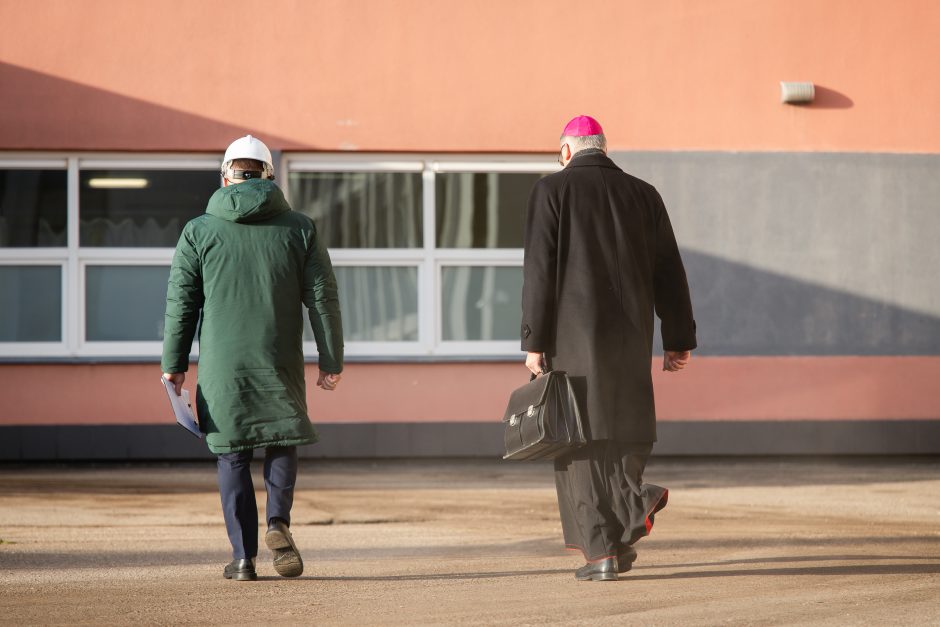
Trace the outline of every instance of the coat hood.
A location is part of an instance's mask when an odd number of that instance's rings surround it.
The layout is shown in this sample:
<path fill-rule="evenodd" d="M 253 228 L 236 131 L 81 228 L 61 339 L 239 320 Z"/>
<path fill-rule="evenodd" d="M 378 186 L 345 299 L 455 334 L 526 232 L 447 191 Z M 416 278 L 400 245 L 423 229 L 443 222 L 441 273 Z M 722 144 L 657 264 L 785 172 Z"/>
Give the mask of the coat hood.
<path fill-rule="evenodd" d="M 291 210 L 281 191 L 270 179 L 251 179 L 243 182 L 218 189 L 212 196 L 209 201 L 206 212 L 217 217 L 237 223 L 247 223 L 265 220 Z"/>

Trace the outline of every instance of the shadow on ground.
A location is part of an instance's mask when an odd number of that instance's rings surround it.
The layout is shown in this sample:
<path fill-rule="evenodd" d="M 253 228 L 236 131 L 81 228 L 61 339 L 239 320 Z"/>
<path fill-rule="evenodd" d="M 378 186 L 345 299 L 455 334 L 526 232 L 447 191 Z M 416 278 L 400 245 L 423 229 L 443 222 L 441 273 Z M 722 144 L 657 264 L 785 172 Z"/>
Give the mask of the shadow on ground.
<path fill-rule="evenodd" d="M 310 565 L 320 562 L 378 563 L 402 560 L 445 559 L 456 565 L 459 559 L 504 557 L 509 562 L 522 558 L 541 559 L 566 555 L 561 549 L 559 539 L 541 538 L 514 543 L 464 546 L 459 545 L 380 547 L 359 550 L 348 548 L 303 550 L 303 554 Z M 213 565 L 222 565 L 230 559 L 226 553 L 217 551 L 111 551 L 103 553 L 20 551 L 14 543 L 0 548 L 0 570 L 76 569 Z M 886 561 L 893 560 L 926 561 L 935 560 L 937 564 L 920 564 L 926 568 L 940 568 L 940 546 L 935 555 L 844 554 L 766 557 L 738 560 L 711 561 L 638 565 L 635 570 L 679 568 L 705 568 L 731 565 L 841 561 Z M 756 538 L 745 538 L 727 542 L 678 540 L 644 541 L 637 547 L 654 548 L 661 550 L 699 550 L 726 547 L 735 549 L 768 547 L 807 548 L 830 545 L 853 546 L 873 546 L 872 539 L 867 537 L 838 537 L 834 538 L 792 538 L 785 542 Z M 875 545 L 914 543 L 940 545 L 940 536 L 921 535 L 880 539 Z M 508 573 L 457 573 L 458 578 L 550 574 L 556 571 L 515 571 Z M 258 561 L 264 563 L 270 556 L 263 550 Z M 451 575 L 426 575 L 430 579 L 445 578 Z M 859 568 L 880 568 L 885 565 L 860 565 Z M 831 568 L 856 568 L 851 565 Z"/>
<path fill-rule="evenodd" d="M 940 475 L 940 458 L 929 456 L 920 457 L 762 458 L 733 457 L 683 458 L 657 457 L 653 456 L 647 468 L 646 480 L 674 489 L 700 489 L 763 486 L 863 485 L 873 483 L 901 483 L 930 480 Z M 446 489 L 450 490 L 555 488 L 551 463 L 510 463 L 489 459 L 395 460 L 302 461 L 298 479 L 298 490 Z M 0 464 L 0 495 L 33 495 L 43 492 L 78 494 L 177 494 L 214 493 L 216 489 L 215 462 L 161 463 L 99 463 L 89 464 Z M 154 481 L 154 472 L 173 475 L 172 481 L 162 477 Z M 254 467 L 254 474 L 260 479 L 261 461 Z"/>

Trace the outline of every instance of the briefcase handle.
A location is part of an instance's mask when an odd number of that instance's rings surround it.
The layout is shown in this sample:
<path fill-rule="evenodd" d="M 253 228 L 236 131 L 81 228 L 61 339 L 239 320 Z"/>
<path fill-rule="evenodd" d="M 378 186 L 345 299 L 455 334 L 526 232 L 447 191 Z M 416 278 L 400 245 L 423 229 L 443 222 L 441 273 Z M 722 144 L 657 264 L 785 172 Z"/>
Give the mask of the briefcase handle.
<path fill-rule="evenodd" d="M 543 355 L 544 364 L 545 364 L 542 370 L 541 375 L 545 375 L 552 371 L 552 368 L 547 357 Z M 530 373 L 530 382 L 535 380 L 538 376 L 533 373 Z"/>

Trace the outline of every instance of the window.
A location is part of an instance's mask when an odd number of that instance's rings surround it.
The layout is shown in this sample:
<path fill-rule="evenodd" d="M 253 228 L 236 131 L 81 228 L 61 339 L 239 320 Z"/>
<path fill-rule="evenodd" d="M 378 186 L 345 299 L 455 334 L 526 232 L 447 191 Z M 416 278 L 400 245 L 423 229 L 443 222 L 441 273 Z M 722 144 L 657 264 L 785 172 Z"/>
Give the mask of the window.
<path fill-rule="evenodd" d="M 286 166 L 289 172 L 288 198 L 294 208 L 310 216 L 329 245 L 338 280 L 348 355 L 518 355 L 521 314 L 522 234 L 527 198 L 536 180 L 557 168 L 549 157 L 535 161 L 511 157 L 480 157 L 470 163 L 453 157 L 326 155 L 289 155 Z"/>
<path fill-rule="evenodd" d="M 361 162 L 348 161 L 332 163 L 315 160 L 290 160 L 287 193 L 293 209 L 304 213 L 314 220 L 318 233 L 330 250 L 338 285 L 347 354 L 410 354 L 419 350 L 419 263 L 424 243 L 424 183 L 420 163 L 400 162 L 381 167 L 372 168 Z M 309 342 L 313 337 L 308 329 L 305 337 Z M 308 345 L 307 352 L 315 351 L 313 345 Z"/>
<path fill-rule="evenodd" d="M 334 266 L 334 272 L 337 280 L 344 333 L 344 343 L 371 342 L 414 342 L 418 340 L 418 268 L 406 266 Z M 310 325 L 305 324 L 304 339 L 309 342 L 314 339 Z"/>
<path fill-rule="evenodd" d="M 0 304 L 0 354 L 53 355 L 65 353 L 66 317 L 65 299 L 68 223 L 67 164 L 65 159 L 7 160 L 0 158 Z"/>
<path fill-rule="evenodd" d="M 314 219 L 318 226 L 318 232 L 330 248 L 418 248 L 422 246 L 422 180 L 420 172 L 339 172 L 290 172 L 289 183 L 293 209 L 304 213 Z"/>
<path fill-rule="evenodd" d="M 95 158 L 77 158 L 77 221 L 75 307 L 78 311 L 74 344 L 78 355 L 160 355 L 162 351 L 163 325 L 167 280 L 175 246 L 186 222 L 204 213 L 209 198 L 219 187 L 219 160 L 215 158 L 196 159 L 167 156 L 145 158 L 103 159 Z"/>
<path fill-rule="evenodd" d="M 445 266 L 442 271 L 442 313 L 443 337 L 444 341 L 507 340 L 518 340 L 521 323 L 521 312 L 522 268 L 518 266 Z"/>
<path fill-rule="evenodd" d="M 86 326 L 85 337 L 87 341 L 130 342 L 162 341 L 169 266 L 87 265 L 85 269 L 85 314 Z"/>
<path fill-rule="evenodd" d="M 436 175 L 436 220 L 437 246 L 444 248 L 521 248 L 526 205 L 530 189 L 542 175 L 536 173 L 500 172 L 446 172 Z"/>
<path fill-rule="evenodd" d="M 405 266 L 340 266 L 335 269 L 340 296 L 345 336 L 349 342 L 418 341 L 418 291 L 417 268 Z"/>
<path fill-rule="evenodd" d="M 0 313 L 0 356 L 156 356 L 160 354 L 168 270 L 178 236 L 187 221 L 201 214 L 219 182 L 217 157 L 200 159 L 169 155 L 109 158 L 69 156 L 56 159 L 0 158 L 0 300 L 5 304 Z"/>
<path fill-rule="evenodd" d="M 64 247 L 66 243 L 66 222 L 67 210 L 65 169 L 0 168 L 0 247 Z"/>
<path fill-rule="evenodd" d="M 60 342 L 62 338 L 62 287 L 61 268 L 57 266 L 16 266 L 0 265 L 0 293 L 3 305 L 0 309 L 0 342 Z"/>
<path fill-rule="evenodd" d="M 79 211 L 80 223 L 80 245 L 84 247 L 175 247 L 183 226 L 190 220 L 202 214 L 205 210 L 209 195 L 220 185 L 218 171 L 110 169 L 106 170 L 84 169 L 80 173 Z"/>
<path fill-rule="evenodd" d="M 552 157 L 486 156 L 417 155 L 284 154 L 276 179 L 294 209 L 311 217 L 330 251 L 339 288 L 347 355 L 397 357 L 431 355 L 471 356 L 518 355 L 522 271 L 522 233 L 527 199 L 533 184 L 542 176 L 557 169 Z M 185 223 L 203 213 L 210 196 L 219 187 L 219 155 L 166 155 L 50 155 L 0 157 L 0 310 L 0 356 L 159 357 L 161 350 L 167 277 L 176 242 Z M 311 331 L 305 323 L 305 354 L 316 355 Z"/>

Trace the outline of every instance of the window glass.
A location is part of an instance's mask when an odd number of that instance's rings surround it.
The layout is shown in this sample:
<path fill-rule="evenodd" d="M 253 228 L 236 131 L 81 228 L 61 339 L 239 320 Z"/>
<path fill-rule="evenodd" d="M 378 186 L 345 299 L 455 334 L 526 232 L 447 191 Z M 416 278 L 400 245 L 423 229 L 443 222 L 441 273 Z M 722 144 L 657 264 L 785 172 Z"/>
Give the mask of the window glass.
<path fill-rule="evenodd" d="M 87 266 L 86 271 L 86 340 L 91 341 L 159 341 L 163 339 L 167 284 L 169 276 L 169 266 Z"/>
<path fill-rule="evenodd" d="M 522 268 L 505 266 L 450 266 L 442 268 L 442 328 L 444 340 L 518 340 L 521 317 Z"/>
<path fill-rule="evenodd" d="M 337 279 L 345 340 L 377 342 L 388 341 L 418 341 L 418 293 L 417 268 L 405 266 L 338 266 L 333 268 Z M 311 342 L 314 338 L 305 314 L 305 340 Z"/>
<path fill-rule="evenodd" d="M 62 338 L 61 312 L 62 308 L 62 274 L 60 266 L 0 266 L 0 342 L 59 342 Z"/>
<path fill-rule="evenodd" d="M 82 246 L 99 247 L 175 247 L 185 222 L 204 213 L 210 196 L 219 186 L 219 174 L 214 171 L 160 170 L 82 170 L 80 174 L 80 242 Z"/>
<path fill-rule="evenodd" d="M 422 173 L 390 172 L 294 172 L 289 175 L 290 195 L 292 208 L 309 216 L 315 221 L 319 234 L 330 248 L 416 248 L 422 246 Z"/>
<path fill-rule="evenodd" d="M 544 175 L 536 173 L 480 173 L 455 172 L 436 174 L 436 216 L 437 246 L 444 248 L 521 248 L 523 244 L 523 227 L 528 197 L 534 183 Z"/>
<path fill-rule="evenodd" d="M 0 169 L 0 247 L 54 247 L 67 246 L 67 204 L 66 187 L 67 175 L 65 170 Z"/>

